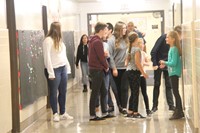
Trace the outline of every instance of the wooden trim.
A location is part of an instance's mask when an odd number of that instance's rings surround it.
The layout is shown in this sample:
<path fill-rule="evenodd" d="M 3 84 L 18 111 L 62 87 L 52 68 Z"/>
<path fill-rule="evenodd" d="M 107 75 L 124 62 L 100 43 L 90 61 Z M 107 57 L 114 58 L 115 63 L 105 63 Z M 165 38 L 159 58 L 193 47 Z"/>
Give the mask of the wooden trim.
<path fill-rule="evenodd" d="M 16 28 L 15 11 L 14 0 L 6 0 L 6 6 L 7 20 L 7 24 L 9 35 L 9 39 L 10 53 L 11 77 L 11 94 L 12 100 L 11 98 L 12 104 L 12 132 L 19 132 L 20 128 L 20 123 L 19 106 L 19 102 L 18 85 L 18 76 L 17 59 L 17 52 L 16 35 Z"/>

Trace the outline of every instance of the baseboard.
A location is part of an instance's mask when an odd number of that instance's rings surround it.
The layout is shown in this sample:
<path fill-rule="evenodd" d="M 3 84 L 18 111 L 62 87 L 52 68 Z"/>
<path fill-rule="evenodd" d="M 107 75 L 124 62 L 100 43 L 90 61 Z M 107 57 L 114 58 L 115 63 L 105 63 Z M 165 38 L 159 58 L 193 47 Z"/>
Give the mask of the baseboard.
<path fill-rule="evenodd" d="M 39 120 L 37 119 L 43 115 L 43 114 L 47 112 L 46 106 L 45 106 L 31 116 L 22 122 L 20 124 L 20 132 L 27 128 L 28 127 L 32 124 L 37 120 Z"/>

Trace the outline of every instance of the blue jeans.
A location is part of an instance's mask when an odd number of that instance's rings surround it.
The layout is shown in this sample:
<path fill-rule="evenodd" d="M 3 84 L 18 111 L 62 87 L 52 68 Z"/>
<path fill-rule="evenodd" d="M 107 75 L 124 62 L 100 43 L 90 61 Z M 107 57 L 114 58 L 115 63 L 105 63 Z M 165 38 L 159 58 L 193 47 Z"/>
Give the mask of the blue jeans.
<path fill-rule="evenodd" d="M 86 62 L 81 62 L 81 66 L 82 76 L 82 81 L 83 85 L 87 85 L 88 81 L 89 70 L 88 69 L 88 63 Z"/>
<path fill-rule="evenodd" d="M 53 113 L 53 114 L 58 113 L 57 108 L 57 103 L 59 103 L 60 115 L 61 113 L 61 115 L 65 113 L 66 94 L 67 90 L 66 87 L 67 89 L 67 78 L 68 78 L 67 74 L 67 70 L 65 66 L 64 66 L 54 69 L 55 77 L 55 79 L 51 80 L 48 78 L 48 73 L 46 68 L 45 71 L 45 75 L 47 79 L 49 91 L 50 97 L 50 103 Z M 58 95 L 57 97 L 57 93 L 58 91 Z"/>

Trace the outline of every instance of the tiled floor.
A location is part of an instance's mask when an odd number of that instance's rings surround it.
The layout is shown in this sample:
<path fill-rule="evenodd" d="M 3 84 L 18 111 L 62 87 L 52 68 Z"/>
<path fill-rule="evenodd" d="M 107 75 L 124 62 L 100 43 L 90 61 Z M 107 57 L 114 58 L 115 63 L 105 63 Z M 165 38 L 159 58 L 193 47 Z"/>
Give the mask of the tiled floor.
<path fill-rule="evenodd" d="M 51 119 L 52 115 L 51 110 L 47 110 L 47 111 L 43 116 L 27 129 L 22 132 L 25 133 L 194 133 L 194 129 L 190 125 L 187 119 L 183 119 L 171 121 L 167 119 L 173 114 L 168 111 L 168 107 L 165 100 L 164 89 L 161 88 L 161 93 L 159 99 L 159 104 L 158 111 L 154 114 L 153 114 L 151 118 L 145 119 L 138 119 L 134 120 L 132 119 L 128 119 L 124 116 L 120 115 L 117 108 L 115 108 L 115 113 L 116 117 L 102 121 L 96 122 L 89 122 L 89 103 L 90 91 L 86 93 L 82 93 L 82 85 L 78 85 L 74 86 L 68 90 L 67 97 L 67 111 L 70 115 L 74 116 L 74 120 L 68 120 L 57 122 L 53 122 Z M 142 95 L 140 95 L 139 112 L 144 115 L 146 115 Z M 149 99 L 151 108 L 152 104 L 152 91 L 154 87 L 150 86 L 146 89 L 148 90 Z"/>

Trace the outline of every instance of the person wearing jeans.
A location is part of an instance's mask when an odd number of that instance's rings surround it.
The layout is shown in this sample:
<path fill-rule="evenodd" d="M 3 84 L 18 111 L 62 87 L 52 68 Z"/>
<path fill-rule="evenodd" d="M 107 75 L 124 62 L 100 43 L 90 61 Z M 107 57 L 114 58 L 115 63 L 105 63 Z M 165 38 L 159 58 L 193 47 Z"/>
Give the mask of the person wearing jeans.
<path fill-rule="evenodd" d="M 53 22 L 50 27 L 50 29 L 43 43 L 43 51 L 45 70 L 45 74 L 47 79 L 50 96 L 50 103 L 53 113 L 53 121 L 56 122 L 66 119 L 73 119 L 73 117 L 67 114 L 65 109 L 66 99 L 67 78 L 67 72 L 70 74 L 71 70 L 68 59 L 67 60 L 66 48 L 65 44 L 62 42 L 61 31 L 61 26 L 59 22 Z M 57 103 L 59 103 L 59 113 L 57 109 L 57 107 Z M 57 97 L 57 93 L 58 91 L 58 95 Z"/>
<path fill-rule="evenodd" d="M 80 59 L 80 63 L 82 74 L 82 78 L 83 88 L 83 92 L 87 92 L 88 89 L 87 88 L 89 74 L 88 61 L 88 36 L 85 34 L 84 33 L 81 37 L 79 45 L 77 50 L 76 63 L 76 67 L 78 70 L 79 66 L 79 61 Z"/>

